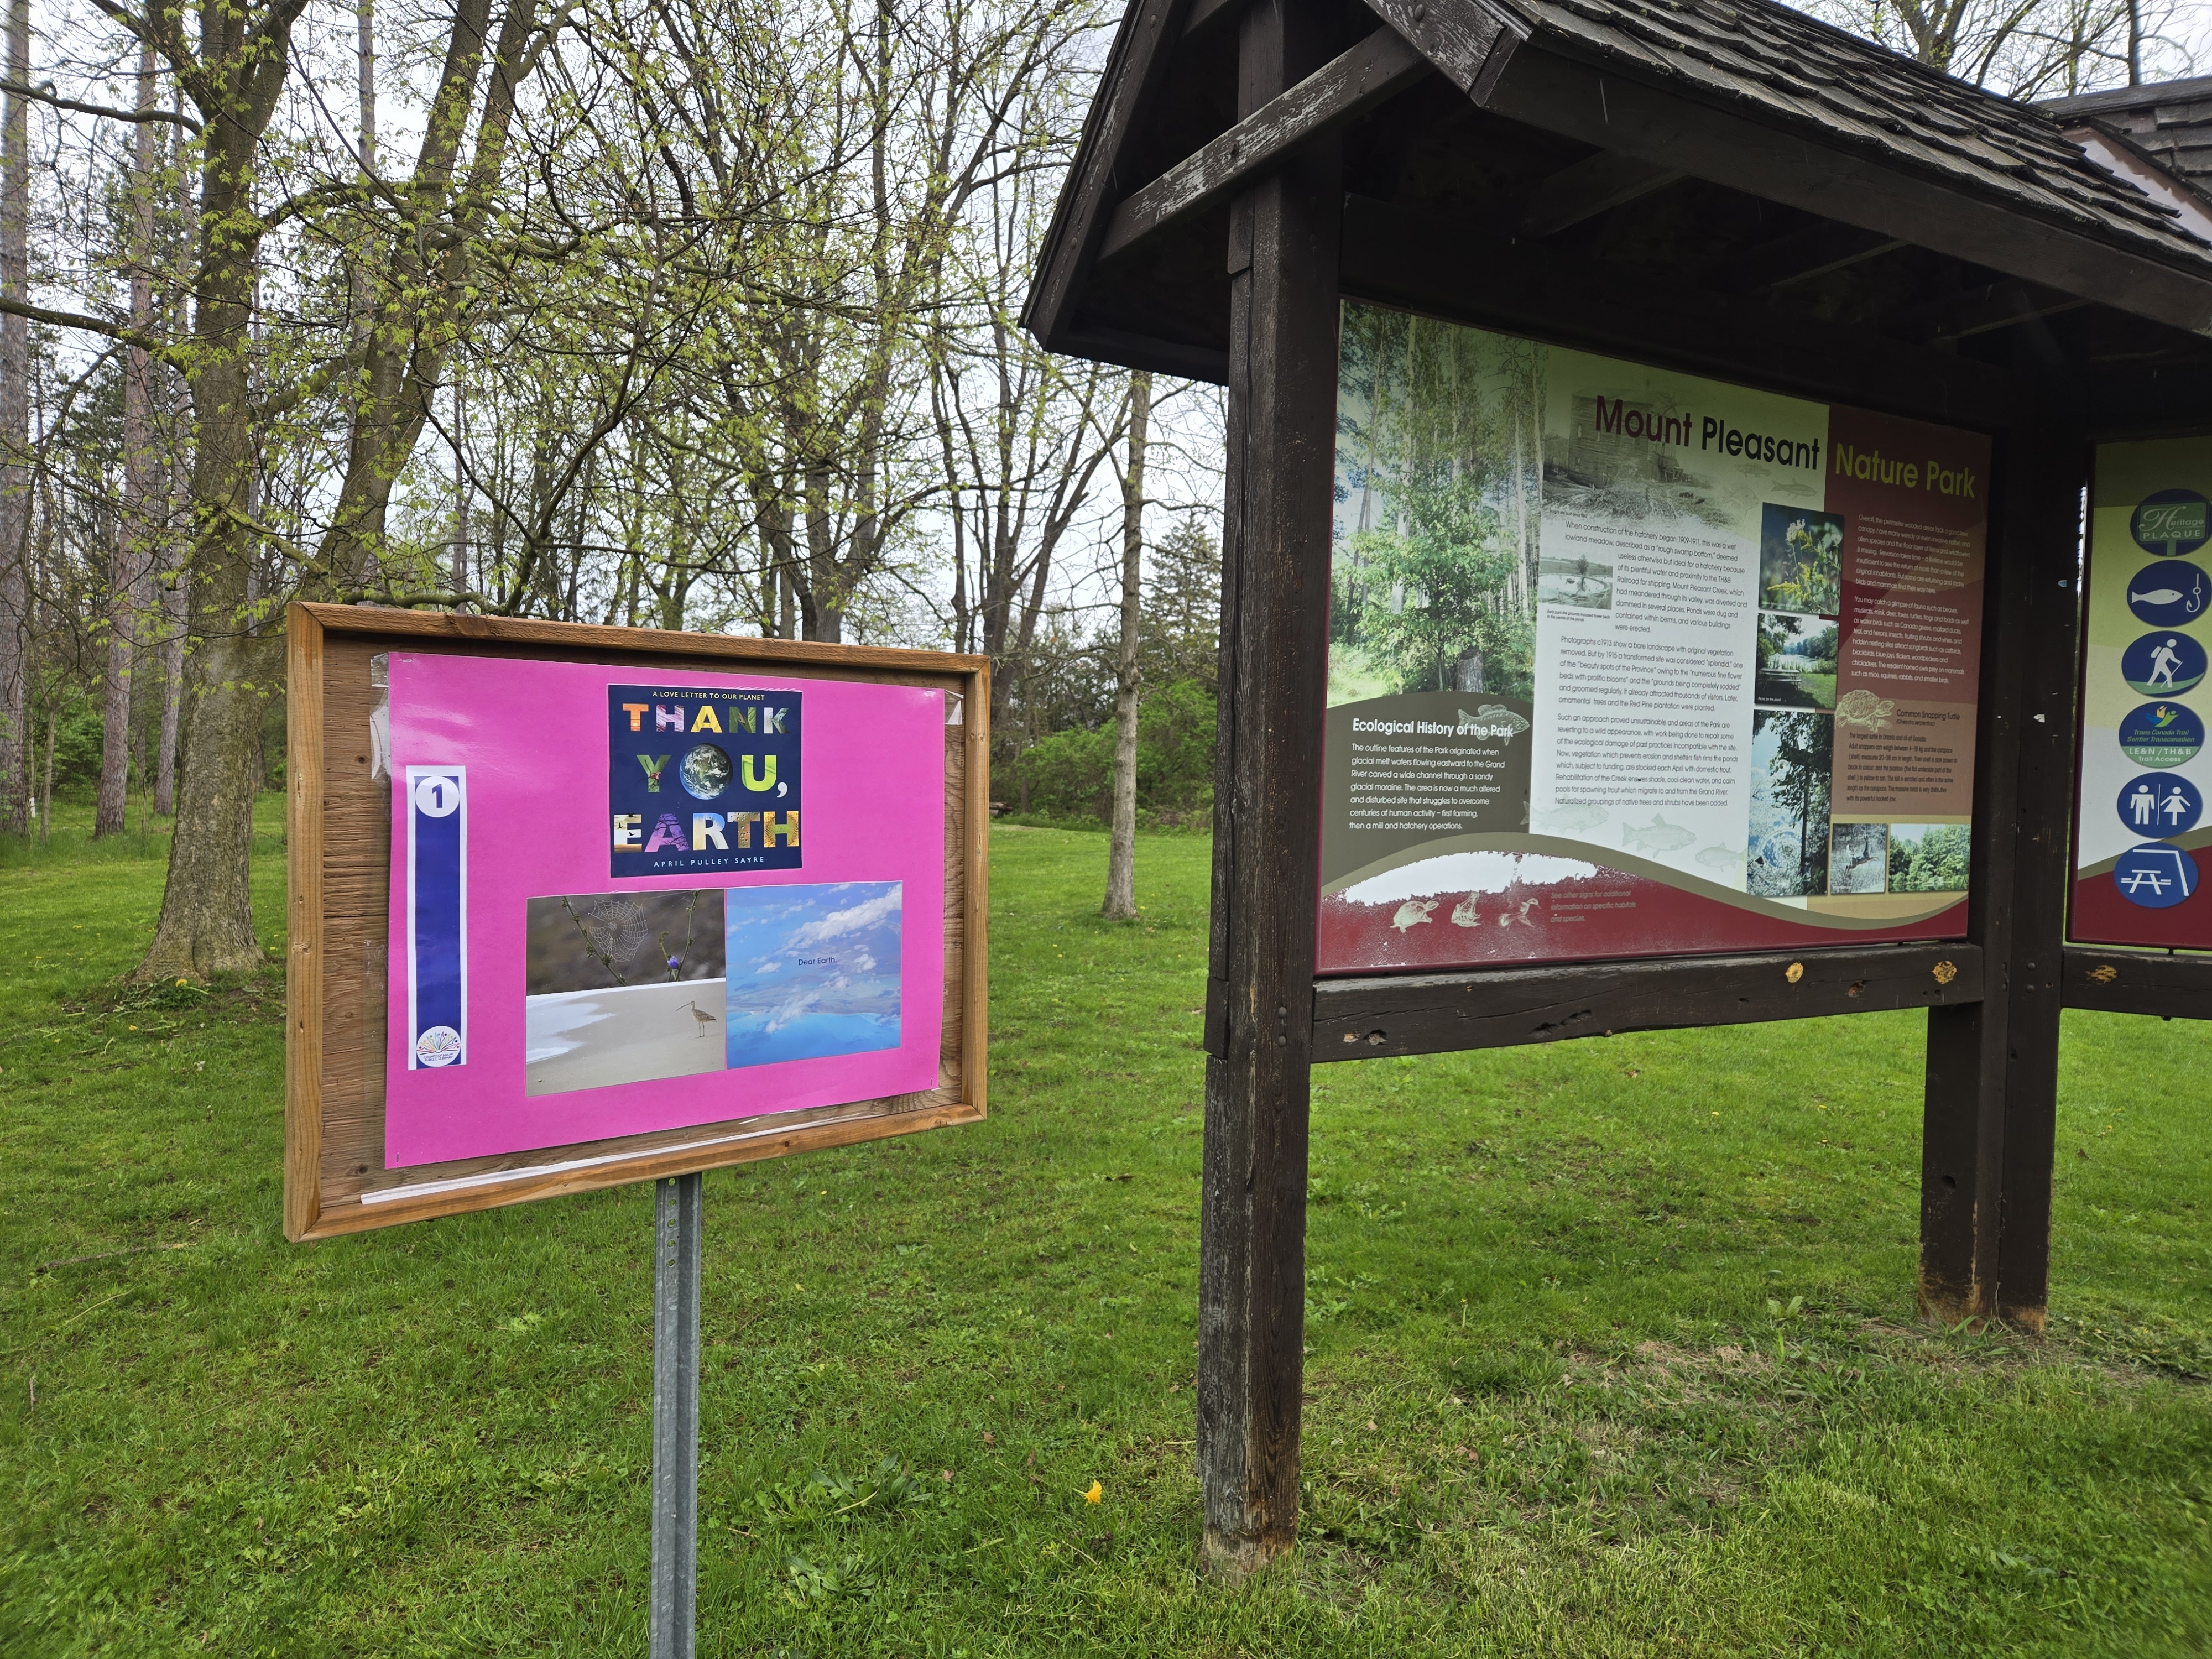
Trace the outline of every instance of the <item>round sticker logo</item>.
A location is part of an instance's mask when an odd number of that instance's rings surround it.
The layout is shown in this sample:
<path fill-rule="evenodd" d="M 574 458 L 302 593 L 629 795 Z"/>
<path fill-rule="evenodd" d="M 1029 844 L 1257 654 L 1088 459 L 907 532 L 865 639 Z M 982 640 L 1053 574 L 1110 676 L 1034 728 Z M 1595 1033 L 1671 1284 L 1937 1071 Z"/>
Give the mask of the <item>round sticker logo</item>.
<path fill-rule="evenodd" d="M 2144 696 L 2172 695 L 2189 691 L 2203 681 L 2208 669 L 2206 647 L 2185 634 L 2160 631 L 2141 636 L 2123 653 L 2122 672 L 2130 688 Z"/>
<path fill-rule="evenodd" d="M 2190 853 L 2165 842 L 2151 842 L 2133 848 L 2116 861 L 2112 878 L 2122 895 L 2133 903 L 2145 908 L 2166 908 L 2181 903 L 2193 894 L 2197 884 L 2197 867 Z"/>
<path fill-rule="evenodd" d="M 413 799 L 416 808 L 428 817 L 441 817 L 451 815 L 459 807 L 461 799 L 461 788 L 458 779 L 434 775 L 420 779 L 414 787 Z"/>
<path fill-rule="evenodd" d="M 2146 566 L 2129 584 L 2127 598 L 2130 609 L 2139 620 L 2154 627 L 2177 627 L 2196 620 L 2212 600 L 2212 582 L 2201 568 L 2192 564 Z"/>
<path fill-rule="evenodd" d="M 2203 726 L 2198 715 L 2177 702 L 2162 702 L 2142 705 L 2122 719 L 2117 733 L 2123 753 L 2140 765 L 2164 769 L 2181 765 L 2198 754 L 2203 744 Z"/>
<path fill-rule="evenodd" d="M 461 1058 L 462 1048 L 460 1035 L 453 1028 L 443 1024 L 429 1028 L 420 1034 L 416 1043 L 416 1056 L 418 1065 L 440 1068 L 454 1063 Z"/>
<path fill-rule="evenodd" d="M 2196 786 L 2177 775 L 2154 773 L 2141 775 L 2122 789 L 2115 804 L 2122 823 L 2139 834 L 2167 836 L 2179 836 L 2196 827 L 2203 813 L 2203 797 Z"/>
<path fill-rule="evenodd" d="M 2192 552 L 2212 539 L 2212 504 L 2203 495 L 2189 489 L 2178 489 L 2158 491 L 2144 498 L 2131 515 L 2130 532 L 2139 546 L 2166 558 Z"/>

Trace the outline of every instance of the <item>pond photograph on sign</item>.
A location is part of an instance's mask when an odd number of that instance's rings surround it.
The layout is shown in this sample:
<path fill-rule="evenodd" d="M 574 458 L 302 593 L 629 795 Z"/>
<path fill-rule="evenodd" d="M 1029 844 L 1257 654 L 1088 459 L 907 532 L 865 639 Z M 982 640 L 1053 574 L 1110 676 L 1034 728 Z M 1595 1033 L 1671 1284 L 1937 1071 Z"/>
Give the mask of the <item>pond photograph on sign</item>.
<path fill-rule="evenodd" d="M 1950 938 L 1965 929 L 1963 850 L 1970 837 L 1990 447 L 1984 435 L 1790 398 L 1349 301 L 1342 306 L 1317 966 L 1334 972 Z M 1919 878 L 1910 851 L 1939 829 L 1959 850 L 1956 877 Z M 2193 728 L 2171 722 L 2147 742 L 2181 744 Z"/>
<path fill-rule="evenodd" d="M 2088 521 L 2081 672 L 2079 767 L 2068 936 L 2081 943 L 2212 950 L 2212 901 L 2199 896 L 2199 866 L 2212 830 L 2201 822 L 2203 790 L 2212 787 L 2212 756 L 2206 755 L 2208 613 L 2212 605 L 2212 438 L 2194 437 L 2099 445 L 2096 451 Z"/>

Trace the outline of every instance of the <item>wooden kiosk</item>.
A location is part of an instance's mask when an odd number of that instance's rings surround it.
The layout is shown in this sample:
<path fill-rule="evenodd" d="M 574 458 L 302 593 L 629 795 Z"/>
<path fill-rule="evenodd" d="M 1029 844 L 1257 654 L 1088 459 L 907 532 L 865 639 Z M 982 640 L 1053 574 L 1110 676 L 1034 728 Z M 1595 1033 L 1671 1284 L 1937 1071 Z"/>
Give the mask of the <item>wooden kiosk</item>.
<path fill-rule="evenodd" d="M 1928 1006 L 1919 1304 L 1931 1320 L 1999 1317 L 2039 1329 L 2045 1296 L 2060 1007 L 2065 1003 L 2167 1015 L 2212 1013 L 2212 958 L 2068 949 L 2063 938 L 2074 783 L 2081 500 L 2098 440 L 2212 431 L 2212 250 L 2154 198 L 2092 161 L 2050 115 L 1984 94 L 1759 0 L 1131 0 L 1043 253 L 1025 321 L 1048 349 L 1226 384 L 1229 410 L 1219 754 L 1208 1006 L 1198 1439 L 1209 1561 L 1233 1577 L 1291 1546 L 1297 1509 L 1309 1067 L 1317 1060 L 1526 1043 L 1611 1031 Z M 1340 306 L 1375 303 L 1750 386 L 1985 434 L 1991 457 L 1972 768 L 1972 857 L 1961 926 L 1945 939 L 1401 973 L 1316 972 Z"/>

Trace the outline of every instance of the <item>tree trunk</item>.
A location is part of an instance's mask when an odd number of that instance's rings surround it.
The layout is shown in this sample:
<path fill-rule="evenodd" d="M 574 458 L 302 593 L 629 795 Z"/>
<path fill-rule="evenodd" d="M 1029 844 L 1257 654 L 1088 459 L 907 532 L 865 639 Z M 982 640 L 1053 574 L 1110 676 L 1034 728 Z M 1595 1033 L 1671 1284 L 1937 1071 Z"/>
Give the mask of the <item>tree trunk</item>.
<path fill-rule="evenodd" d="M 29 830 L 29 752 L 27 741 L 27 673 L 31 594 L 28 569 L 32 504 L 29 447 L 29 326 L 27 319 L 13 314 L 0 318 L 0 823 L 23 836 Z M 0 142 L 0 295 L 19 303 L 26 301 L 29 173 L 27 99 L 12 93 L 6 97 Z M 29 85 L 29 0 L 9 0 L 5 63 L 9 82 L 18 87 Z"/>
<path fill-rule="evenodd" d="M 131 683 L 137 636 L 140 591 L 156 538 L 153 507 L 160 480 L 153 444 L 152 357 L 143 347 L 126 348 L 124 392 L 124 503 L 111 557 L 108 634 L 102 705 L 103 744 L 94 830 L 95 838 L 123 832 L 127 826 L 127 793 L 131 773 Z M 135 131 L 131 179 L 131 325 L 142 337 L 153 332 L 152 248 L 157 128 L 152 121 L 140 121 Z M 143 114 L 156 108 L 157 67 L 155 50 L 149 43 L 139 49 L 137 105 Z"/>
<path fill-rule="evenodd" d="M 457 379 L 453 390 L 454 423 L 453 453 L 454 523 L 451 558 L 451 591 L 457 595 L 469 592 L 470 508 L 471 490 L 465 458 L 466 409 L 464 392 Z"/>
<path fill-rule="evenodd" d="M 1129 391 L 1128 457 L 1122 480 L 1122 580 L 1109 864 L 1103 913 L 1109 919 L 1133 920 L 1137 915 L 1133 884 L 1139 700 L 1138 674 L 1143 507 L 1151 384 L 1149 372 L 1133 374 Z"/>

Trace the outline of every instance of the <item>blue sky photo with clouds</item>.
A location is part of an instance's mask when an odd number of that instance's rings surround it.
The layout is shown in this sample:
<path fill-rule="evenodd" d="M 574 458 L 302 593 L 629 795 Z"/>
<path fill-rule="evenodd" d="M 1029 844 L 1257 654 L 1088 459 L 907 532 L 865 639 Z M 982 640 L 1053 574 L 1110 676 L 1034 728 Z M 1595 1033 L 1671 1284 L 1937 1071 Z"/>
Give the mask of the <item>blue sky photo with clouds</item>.
<path fill-rule="evenodd" d="M 726 893 L 726 1061 L 732 1068 L 896 1048 L 900 1041 L 902 882 L 876 882 L 730 889 Z"/>

